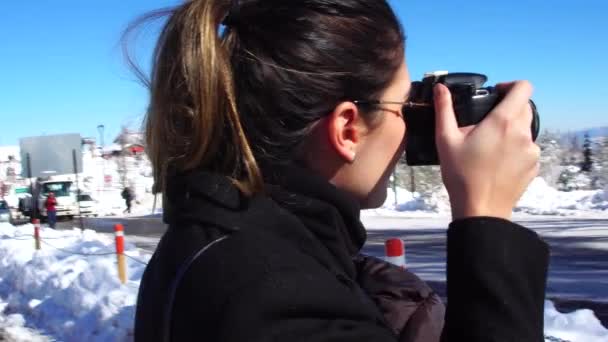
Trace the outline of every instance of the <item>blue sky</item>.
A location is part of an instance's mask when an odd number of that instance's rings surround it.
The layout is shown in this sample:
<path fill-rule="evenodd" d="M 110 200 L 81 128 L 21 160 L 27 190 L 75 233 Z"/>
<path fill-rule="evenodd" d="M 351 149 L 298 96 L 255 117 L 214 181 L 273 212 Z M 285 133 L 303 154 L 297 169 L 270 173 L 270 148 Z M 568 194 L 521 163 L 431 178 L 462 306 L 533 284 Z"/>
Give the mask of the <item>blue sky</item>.
<path fill-rule="evenodd" d="M 534 98 L 538 105 L 543 127 L 563 131 L 608 125 L 608 23 L 608 2 L 601 0 L 566 1 L 526 0 L 473 2 L 469 1 L 415 1 L 391 0 L 393 5 L 405 28 L 408 36 L 406 56 L 412 78 L 419 79 L 425 71 L 440 70 L 480 72 L 489 75 L 489 83 L 528 78 L 535 86 Z M 123 61 L 119 41 L 121 33 L 130 20 L 147 11 L 178 3 L 174 0 L 127 1 L 123 0 L 86 1 L 79 0 L 29 1 L 3 0 L 0 19 L 0 145 L 16 145 L 20 137 L 44 134 L 79 133 L 84 136 L 98 137 L 97 124 L 105 124 L 105 143 L 112 140 L 122 125 L 139 128 L 146 106 L 147 93 L 135 80 Z M 142 39 L 138 54 L 144 62 L 149 56 L 151 39 Z"/>

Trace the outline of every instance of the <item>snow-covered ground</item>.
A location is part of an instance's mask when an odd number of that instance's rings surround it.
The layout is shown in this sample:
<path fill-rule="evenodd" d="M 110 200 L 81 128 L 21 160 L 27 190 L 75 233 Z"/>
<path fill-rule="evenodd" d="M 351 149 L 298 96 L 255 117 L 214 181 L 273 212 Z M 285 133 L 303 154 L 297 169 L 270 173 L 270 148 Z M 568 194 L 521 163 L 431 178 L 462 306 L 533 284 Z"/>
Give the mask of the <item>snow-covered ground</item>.
<path fill-rule="evenodd" d="M 0 334 L 4 328 L 14 340 L 31 341 L 46 341 L 38 334 L 44 334 L 58 341 L 132 341 L 134 311 L 139 282 L 150 254 L 127 242 L 128 282 L 124 285 L 120 284 L 117 273 L 113 239 L 111 235 L 78 229 L 59 231 L 42 228 L 41 233 L 43 242 L 41 250 L 35 251 L 32 236 L 33 227 L 29 225 L 15 227 L 8 224 L 0 224 L 0 308 L 4 307 L 0 320 Z M 590 310 L 580 310 L 567 314 L 559 313 L 550 301 L 545 302 L 545 335 L 571 341 L 608 341 L 608 332 Z M 38 331 L 32 335 L 31 329 Z"/>
<path fill-rule="evenodd" d="M 601 190 L 583 190 L 566 192 L 557 190 L 549 186 L 542 178 L 538 177 L 528 187 L 513 212 L 521 217 L 527 215 L 544 215 L 587 217 L 608 217 L 608 188 Z M 364 211 L 363 215 L 397 216 L 402 217 L 449 217 L 450 213 L 449 197 L 445 188 L 431 194 L 412 193 L 402 188 L 396 188 L 396 202 L 393 190 L 388 188 L 387 199 L 381 209 Z"/>
<path fill-rule="evenodd" d="M 41 228 L 42 246 L 41 250 L 35 251 L 32 236 L 33 228 L 30 224 L 17 227 L 3 223 L 0 228 L 0 299 L 4 304 L 5 325 L 17 330 L 24 325 L 35 329 L 60 341 L 127 341 L 131 340 L 135 303 L 140 279 L 150 255 L 136 248 L 132 244 L 126 243 L 127 265 L 128 282 L 123 285 L 118 280 L 114 242 L 111 236 L 90 230 L 79 231 L 79 229 L 60 231 Z"/>
<path fill-rule="evenodd" d="M 545 300 L 544 325 L 545 335 L 558 338 L 564 340 L 575 342 L 593 342 L 608 341 L 608 329 L 602 326 L 591 310 L 580 310 L 567 314 L 563 314 L 557 311 L 553 303 Z"/>

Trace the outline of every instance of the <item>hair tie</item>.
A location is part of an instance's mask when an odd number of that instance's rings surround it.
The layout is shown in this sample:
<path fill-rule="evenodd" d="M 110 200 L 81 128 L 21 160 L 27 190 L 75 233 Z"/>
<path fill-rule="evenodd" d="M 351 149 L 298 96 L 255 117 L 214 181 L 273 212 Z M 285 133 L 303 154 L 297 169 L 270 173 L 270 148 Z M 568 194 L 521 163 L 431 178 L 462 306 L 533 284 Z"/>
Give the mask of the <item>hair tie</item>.
<path fill-rule="evenodd" d="M 239 23 L 238 22 L 239 17 L 240 13 L 240 7 L 239 0 L 232 0 L 230 8 L 227 15 L 226 16 L 221 23 L 225 26 L 234 26 Z"/>

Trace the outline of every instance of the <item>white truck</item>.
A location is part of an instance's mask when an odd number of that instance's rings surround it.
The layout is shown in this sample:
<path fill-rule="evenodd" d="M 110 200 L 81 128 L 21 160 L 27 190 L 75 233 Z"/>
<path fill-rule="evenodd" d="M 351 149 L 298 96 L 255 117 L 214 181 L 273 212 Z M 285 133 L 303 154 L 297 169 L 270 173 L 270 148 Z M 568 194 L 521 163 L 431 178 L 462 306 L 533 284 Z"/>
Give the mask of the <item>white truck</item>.
<path fill-rule="evenodd" d="M 78 206 L 75 181 L 69 180 L 53 179 L 41 182 L 39 184 L 38 208 L 40 213 L 43 217 L 47 217 L 45 202 L 50 192 L 53 192 L 57 201 L 56 208 L 57 217 L 66 216 L 70 219 L 78 214 Z"/>

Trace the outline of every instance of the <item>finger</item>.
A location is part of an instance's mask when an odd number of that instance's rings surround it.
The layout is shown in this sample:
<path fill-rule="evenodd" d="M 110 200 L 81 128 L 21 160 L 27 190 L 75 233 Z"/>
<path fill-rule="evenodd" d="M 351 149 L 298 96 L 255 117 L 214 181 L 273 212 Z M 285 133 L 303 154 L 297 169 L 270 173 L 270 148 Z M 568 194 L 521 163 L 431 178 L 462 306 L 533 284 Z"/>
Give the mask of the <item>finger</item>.
<path fill-rule="evenodd" d="M 501 97 L 505 95 L 513 86 L 515 83 L 515 81 L 511 81 L 513 82 L 507 82 L 497 83 L 495 86 L 496 89 L 501 96 Z"/>
<path fill-rule="evenodd" d="M 499 103 L 495 108 L 495 112 L 500 113 L 503 115 L 511 117 L 516 116 L 528 103 L 533 91 L 532 86 L 528 81 L 517 81 L 512 84 L 509 90 L 509 86 L 505 86 L 508 90 L 503 99 Z"/>
<path fill-rule="evenodd" d="M 533 119 L 533 113 L 532 108 L 530 103 L 529 101 L 525 108 L 524 114 L 522 117 L 522 122 L 523 128 L 529 137 L 531 140 L 532 138 L 532 130 L 531 130 Z"/>
<path fill-rule="evenodd" d="M 459 135 L 458 125 L 454 111 L 451 94 L 448 88 L 442 84 L 436 84 L 434 88 L 434 97 L 436 133 L 436 137 L 449 140 Z"/>

